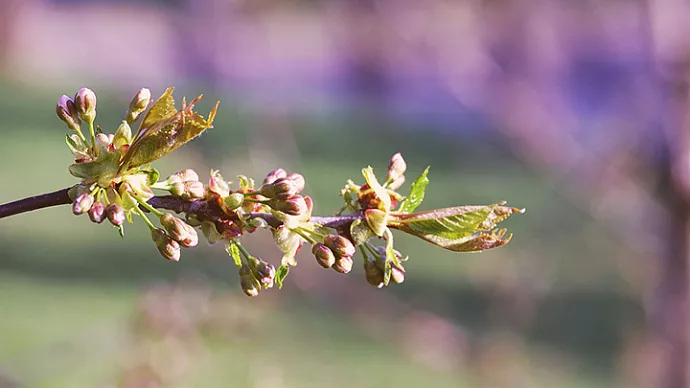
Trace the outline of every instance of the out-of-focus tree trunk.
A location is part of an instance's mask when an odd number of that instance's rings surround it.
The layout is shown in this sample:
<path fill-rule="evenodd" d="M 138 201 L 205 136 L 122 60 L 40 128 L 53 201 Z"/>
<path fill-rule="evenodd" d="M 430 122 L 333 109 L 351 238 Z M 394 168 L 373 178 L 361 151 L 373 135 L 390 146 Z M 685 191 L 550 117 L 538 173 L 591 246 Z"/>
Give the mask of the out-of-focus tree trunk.
<path fill-rule="evenodd" d="M 655 376 L 648 385 L 661 388 L 690 388 L 690 182 L 690 40 L 682 32 L 689 13 L 681 11 L 685 8 L 677 1 L 648 0 L 645 5 L 649 43 L 649 55 L 663 92 L 660 104 L 663 117 L 664 131 L 658 135 L 664 137 L 667 153 L 667 157 L 661 165 L 660 197 L 668 211 L 669 218 L 663 247 L 657 259 L 659 265 L 657 283 L 646 303 L 646 311 L 652 333 L 649 351 L 657 356 Z"/>

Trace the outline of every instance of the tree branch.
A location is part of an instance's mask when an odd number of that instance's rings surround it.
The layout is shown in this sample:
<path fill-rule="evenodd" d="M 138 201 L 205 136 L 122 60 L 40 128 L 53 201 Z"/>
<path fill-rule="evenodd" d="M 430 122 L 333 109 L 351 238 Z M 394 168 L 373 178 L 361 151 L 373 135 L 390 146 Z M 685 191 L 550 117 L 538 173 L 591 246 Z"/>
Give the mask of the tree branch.
<path fill-rule="evenodd" d="M 70 204 L 72 201 L 69 197 L 68 192 L 71 187 L 52 192 L 22 199 L 12 202 L 0 205 L 0 218 L 8 217 L 14 215 L 44 208 L 60 205 Z"/>
<path fill-rule="evenodd" d="M 179 213 L 196 214 L 199 218 L 217 221 L 227 220 L 228 216 L 214 203 L 210 201 L 187 201 L 175 196 L 166 195 L 153 197 L 147 202 L 156 208 L 169 210 Z M 14 215 L 54 206 L 71 204 L 72 200 L 68 196 L 69 187 L 53 192 L 26 198 L 0 205 L 0 219 Z M 341 228 L 358 219 L 363 219 L 363 215 L 360 211 L 356 213 L 339 216 L 312 216 L 310 221 L 325 227 L 336 228 Z M 283 223 L 269 213 L 255 212 L 250 214 L 250 218 L 260 218 L 266 221 L 270 226 L 277 227 Z"/>

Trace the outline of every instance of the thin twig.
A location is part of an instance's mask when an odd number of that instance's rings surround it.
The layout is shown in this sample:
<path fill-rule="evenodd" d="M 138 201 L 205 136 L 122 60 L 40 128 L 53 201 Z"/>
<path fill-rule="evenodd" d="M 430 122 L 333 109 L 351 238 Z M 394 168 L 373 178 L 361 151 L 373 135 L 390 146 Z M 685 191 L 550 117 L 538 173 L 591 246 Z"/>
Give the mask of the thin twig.
<path fill-rule="evenodd" d="M 187 201 L 175 196 L 155 196 L 147 202 L 155 208 L 169 210 L 179 213 L 195 214 L 201 219 L 219 221 L 229 218 L 213 201 Z M 0 219 L 14 215 L 49 207 L 69 204 L 73 201 L 68 196 L 69 187 L 54 192 L 26 198 L 0 205 Z M 359 212 L 352 214 L 337 216 L 312 216 L 310 221 L 319 225 L 332 228 L 340 228 L 349 224 L 358 219 L 363 219 L 363 215 Z M 283 223 L 271 213 L 255 212 L 249 214 L 249 218 L 261 218 L 273 227 L 279 226 Z"/>

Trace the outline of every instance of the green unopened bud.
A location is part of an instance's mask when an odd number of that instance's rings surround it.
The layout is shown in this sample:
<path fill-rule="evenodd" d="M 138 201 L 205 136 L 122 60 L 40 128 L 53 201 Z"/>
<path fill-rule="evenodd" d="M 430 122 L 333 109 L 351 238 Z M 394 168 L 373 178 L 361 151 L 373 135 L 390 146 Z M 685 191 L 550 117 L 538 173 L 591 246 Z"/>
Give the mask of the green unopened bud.
<path fill-rule="evenodd" d="M 74 101 L 75 105 L 81 119 L 88 123 L 92 123 L 95 119 L 96 115 L 96 97 L 95 93 L 91 90 L 87 88 L 81 88 L 75 96 Z"/>
<path fill-rule="evenodd" d="M 83 193 L 78 196 L 73 203 L 72 211 L 75 215 L 79 215 L 87 212 L 92 206 L 95 200 L 93 196 L 89 193 Z"/>
<path fill-rule="evenodd" d="M 381 259 L 379 264 L 376 259 L 371 257 L 367 257 L 364 263 L 364 267 L 366 279 L 368 283 L 378 288 L 384 287 L 384 275 L 383 262 Z"/>
<path fill-rule="evenodd" d="M 58 103 L 56 107 L 56 112 L 59 118 L 66 123 L 69 128 L 75 131 L 79 130 L 81 122 L 74 102 L 69 96 L 64 95 L 59 98 Z"/>
<path fill-rule="evenodd" d="M 121 125 L 118 128 L 114 135 L 112 142 L 113 146 L 117 149 L 132 142 L 132 133 L 131 128 L 126 121 L 122 121 Z"/>
<path fill-rule="evenodd" d="M 402 153 L 395 153 L 390 159 L 388 167 L 387 177 L 387 181 L 390 182 L 396 181 L 398 179 L 403 176 L 406 170 L 406 163 L 401 154 Z"/>
<path fill-rule="evenodd" d="M 180 181 L 175 181 L 170 183 L 170 187 L 169 191 L 171 195 L 181 197 L 185 192 L 185 186 L 184 182 Z"/>
<path fill-rule="evenodd" d="M 97 223 L 102 223 L 105 219 L 106 218 L 105 213 L 105 205 L 101 202 L 95 202 L 91 207 L 88 212 L 89 217 L 92 222 Z"/>
<path fill-rule="evenodd" d="M 236 209 L 241 206 L 244 201 L 245 196 L 241 193 L 233 193 L 228 196 L 224 198 L 223 199 L 223 205 L 225 206 L 225 210 L 227 210 L 231 211 Z"/>
<path fill-rule="evenodd" d="M 174 240 L 161 228 L 157 228 L 152 231 L 152 238 L 162 256 L 167 259 L 173 261 L 179 261 L 181 254 L 180 245 Z"/>
<path fill-rule="evenodd" d="M 329 234 L 324 237 L 324 245 L 331 249 L 337 258 L 346 257 L 352 257 L 356 251 L 355 247 L 350 240 L 345 237 L 339 235 L 333 234 Z"/>
<path fill-rule="evenodd" d="M 135 95 L 130 102 L 126 114 L 126 119 L 127 123 L 131 124 L 136 121 L 139 116 L 146 110 L 148 106 L 151 101 L 151 91 L 147 88 L 141 88 Z"/>
<path fill-rule="evenodd" d="M 108 219 L 113 225 L 118 226 L 122 225 L 126 220 L 124 208 L 120 204 L 116 203 L 112 203 L 105 208 L 105 213 Z"/>
<path fill-rule="evenodd" d="M 316 243 L 312 248 L 312 252 L 315 257 L 318 264 L 325 268 L 329 268 L 332 267 L 336 260 L 334 253 L 325 245 L 321 243 Z"/>
<path fill-rule="evenodd" d="M 302 215 L 307 213 L 308 209 L 308 205 L 303 196 L 299 195 L 296 195 L 286 200 L 282 200 L 275 198 L 270 201 L 269 205 L 274 209 L 289 215 L 296 216 Z"/>
<path fill-rule="evenodd" d="M 269 184 L 270 184 L 281 178 L 283 178 L 287 176 L 287 172 L 283 169 L 279 168 L 269 173 L 265 178 L 263 182 L 264 185 Z"/>
<path fill-rule="evenodd" d="M 185 247 L 195 247 L 198 243 L 198 236 L 196 230 L 180 219 L 169 213 L 164 213 L 160 218 L 161 225 L 165 228 L 169 235 L 181 245 Z"/>
<path fill-rule="evenodd" d="M 247 265 L 243 265 L 239 271 L 241 288 L 246 295 L 252 297 L 258 295 L 260 290 L 261 286 L 260 282 L 253 276 L 251 269 Z"/>
<path fill-rule="evenodd" d="M 352 270 L 353 264 L 353 260 L 351 256 L 344 256 L 337 259 L 332 268 L 336 271 L 343 274 L 347 274 Z"/>

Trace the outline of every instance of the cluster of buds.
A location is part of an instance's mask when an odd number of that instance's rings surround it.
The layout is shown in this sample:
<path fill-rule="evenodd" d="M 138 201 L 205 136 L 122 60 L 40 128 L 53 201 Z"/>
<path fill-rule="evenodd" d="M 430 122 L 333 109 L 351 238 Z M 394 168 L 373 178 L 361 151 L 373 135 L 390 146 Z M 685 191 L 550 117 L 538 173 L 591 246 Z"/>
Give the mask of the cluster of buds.
<path fill-rule="evenodd" d="M 319 265 L 325 268 L 332 268 L 337 272 L 345 274 L 349 273 L 353 266 L 353 257 L 356 251 L 355 247 L 350 240 L 345 237 L 335 234 L 329 234 L 324 237 L 323 242 L 314 244 L 312 248 L 312 253 L 315 257 Z"/>
<path fill-rule="evenodd" d="M 76 94 L 73 99 L 66 95 L 60 97 L 56 108 L 56 112 L 59 118 L 66 123 L 69 128 L 78 131 L 81 125 L 82 120 L 87 123 L 93 123 L 96 116 L 96 96 L 94 92 L 87 88 L 81 88 Z"/>
<path fill-rule="evenodd" d="M 267 204 L 273 209 L 291 216 L 298 216 L 310 214 L 313 205 L 310 197 L 300 195 L 305 186 L 305 179 L 301 174 L 295 173 L 288 174 L 284 169 L 277 169 L 268 174 L 258 192 L 262 196 L 269 199 Z"/>
<path fill-rule="evenodd" d="M 188 200 L 203 199 L 206 195 L 206 190 L 203 183 L 199 179 L 198 173 L 191 169 L 185 169 L 169 176 L 164 182 L 167 186 L 171 195 L 178 196 L 183 199 Z"/>
<path fill-rule="evenodd" d="M 384 282 L 385 274 L 385 247 L 375 247 L 376 254 L 375 257 L 366 257 L 364 263 L 365 276 L 368 283 L 378 288 L 382 288 L 385 284 Z M 395 250 L 394 251 L 397 260 L 391 262 L 391 279 L 394 283 L 401 284 L 404 280 L 405 274 L 405 270 L 401 263 L 404 259 L 399 251 Z"/>
<path fill-rule="evenodd" d="M 173 261 L 179 261 L 181 253 L 180 247 L 195 247 L 198 243 L 198 236 L 196 230 L 191 226 L 182 220 L 169 213 L 162 213 L 159 220 L 163 228 L 158 228 L 152 229 L 152 239 L 162 256 L 167 259 Z"/>
<path fill-rule="evenodd" d="M 267 289 L 273 287 L 276 275 L 276 270 L 274 266 L 258 258 L 253 257 L 249 257 L 246 263 L 245 263 L 239 268 L 240 284 L 244 293 L 249 296 L 256 296 L 262 288 Z"/>
<path fill-rule="evenodd" d="M 99 224 L 103 222 L 106 219 L 115 226 L 121 226 L 125 221 L 125 210 L 119 203 L 111 203 L 107 206 L 102 202 L 96 201 L 93 194 L 85 192 L 78 195 L 72 204 L 72 208 L 73 214 L 78 215 L 88 213 L 89 219 L 93 222 Z"/>

